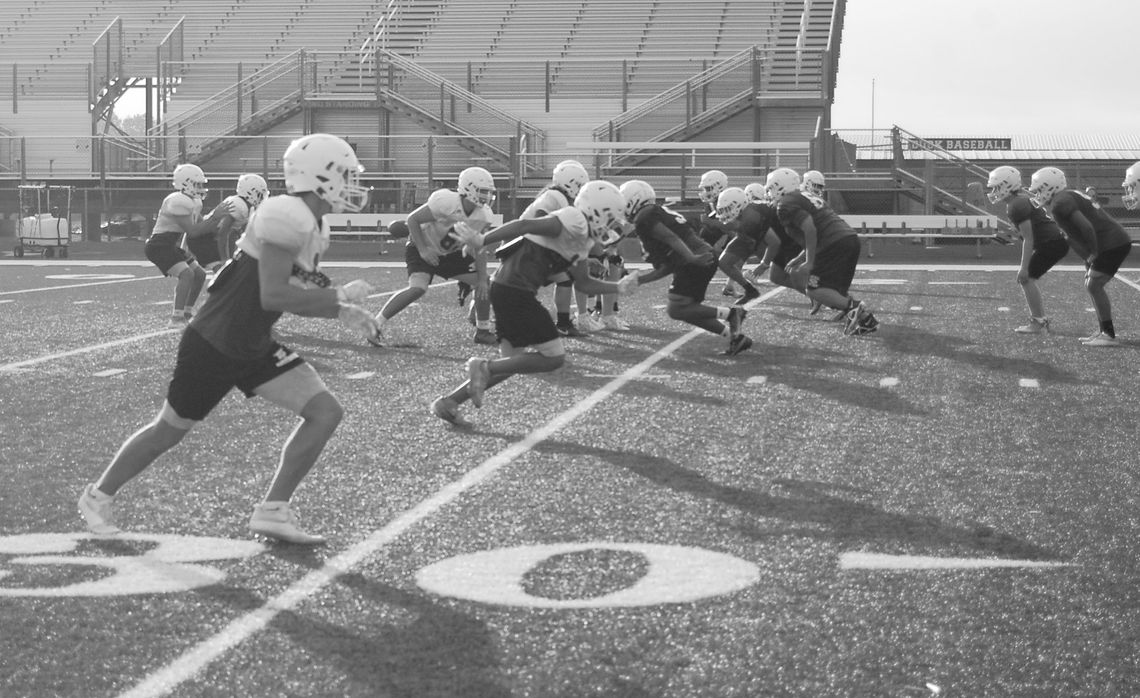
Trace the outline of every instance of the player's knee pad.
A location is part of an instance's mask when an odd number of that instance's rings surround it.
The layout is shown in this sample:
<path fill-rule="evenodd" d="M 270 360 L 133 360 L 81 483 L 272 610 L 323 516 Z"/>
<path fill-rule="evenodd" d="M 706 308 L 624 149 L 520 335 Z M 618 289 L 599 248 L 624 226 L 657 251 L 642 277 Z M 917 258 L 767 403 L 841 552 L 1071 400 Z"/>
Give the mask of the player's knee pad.
<path fill-rule="evenodd" d="M 409 278 L 409 288 L 418 292 L 420 296 L 426 293 L 430 284 L 431 276 L 427 274 L 419 273 L 413 273 Z"/>

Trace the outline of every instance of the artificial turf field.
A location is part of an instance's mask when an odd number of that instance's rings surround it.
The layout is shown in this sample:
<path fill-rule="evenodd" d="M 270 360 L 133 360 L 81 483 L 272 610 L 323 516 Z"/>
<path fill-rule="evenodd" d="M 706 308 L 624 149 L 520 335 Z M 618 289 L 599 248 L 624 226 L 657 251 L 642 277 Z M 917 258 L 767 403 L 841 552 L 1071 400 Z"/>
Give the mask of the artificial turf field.
<path fill-rule="evenodd" d="M 77 259 L 0 264 L 0 464 L 0 696 L 720 697 L 725 696 L 1132 696 L 1140 694 L 1140 565 L 1137 561 L 1140 286 L 1130 265 L 1108 287 L 1123 347 L 1092 349 L 1077 341 L 1097 328 L 1074 256 L 1041 282 L 1054 332 L 1040 337 L 1013 334 L 1027 315 L 1009 255 L 957 265 L 863 261 L 852 290 L 876 310 L 881 330 L 866 338 L 847 338 L 793 292 L 765 285 L 744 326 L 756 345 L 738 357 L 720 356 L 725 341 L 684 327 L 663 314 L 666 281 L 645 287 L 621 304 L 632 331 L 568 341 L 569 364 L 555 374 L 515 377 L 489 391 L 483 409 L 464 407 L 473 429 L 454 429 L 428 414 L 427 403 L 459 382 L 466 357 L 494 351 L 474 344 L 451 283 L 442 283 L 391 323 L 396 346 L 370 349 L 333 321 L 286 317 L 278 325 L 282 341 L 312 362 L 347 409 L 346 419 L 294 500 L 306 528 L 330 537 L 320 548 L 267 544 L 249 537 L 245 521 L 265 490 L 293 418 L 274 407 L 233 394 L 181 444 L 121 491 L 116 505 L 126 536 L 105 540 L 86 535 L 74 503 L 128 435 L 157 413 L 179 336 L 165 325 L 174 286 L 144 262 Z M 329 263 L 333 279 L 366 278 L 377 286 L 374 310 L 405 283 L 402 266 L 373 259 Z"/>

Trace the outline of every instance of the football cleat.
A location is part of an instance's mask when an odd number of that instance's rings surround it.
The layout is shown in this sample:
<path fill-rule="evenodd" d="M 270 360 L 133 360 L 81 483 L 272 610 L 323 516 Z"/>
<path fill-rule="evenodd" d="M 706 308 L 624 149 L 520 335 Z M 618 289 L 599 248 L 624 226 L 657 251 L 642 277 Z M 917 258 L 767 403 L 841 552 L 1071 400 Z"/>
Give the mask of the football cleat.
<path fill-rule="evenodd" d="M 472 404 L 478 408 L 482 406 L 484 394 L 490 379 L 489 364 L 489 360 L 484 358 L 472 357 L 466 363 L 466 367 L 469 379 L 468 386 L 468 391 Z"/>
<path fill-rule="evenodd" d="M 440 397 L 432 402 L 430 408 L 433 415 L 457 427 L 466 428 L 473 426 L 470 422 L 461 417 L 459 410 L 459 404 L 453 399 L 446 397 Z"/>
<path fill-rule="evenodd" d="M 457 281 L 457 295 L 459 308 L 465 305 L 468 298 L 473 291 L 473 287 L 469 284 L 463 281 Z"/>
<path fill-rule="evenodd" d="M 873 315 L 864 302 L 860 302 L 846 313 L 844 328 L 844 334 L 848 336 L 855 336 L 868 334 L 877 330 L 878 326 L 878 322 Z"/>
<path fill-rule="evenodd" d="M 1025 325 L 1014 328 L 1014 333 L 1027 334 L 1040 334 L 1049 332 L 1049 320 L 1046 318 L 1037 318 L 1031 316 L 1028 323 Z"/>
<path fill-rule="evenodd" d="M 493 331 L 486 329 L 477 329 L 473 336 L 473 341 L 478 344 L 489 345 L 497 345 L 499 340 Z"/>
<path fill-rule="evenodd" d="M 312 545 L 325 543 L 324 537 L 307 533 L 300 528 L 297 515 L 288 502 L 264 502 L 256 507 L 249 521 L 249 528 L 252 533 L 280 541 L 291 543 Z"/>
<path fill-rule="evenodd" d="M 567 337 L 574 338 L 586 336 L 586 333 L 581 331 L 571 323 L 561 324 L 556 325 L 556 329 L 562 337 Z"/>
<path fill-rule="evenodd" d="M 1092 347 L 1113 347 L 1120 346 L 1120 342 L 1117 338 L 1110 336 L 1103 332 L 1098 333 L 1082 341 L 1085 346 Z"/>
<path fill-rule="evenodd" d="M 758 289 L 750 285 L 743 286 L 743 295 L 733 305 L 744 305 L 757 298 L 761 295 Z"/>
<path fill-rule="evenodd" d="M 615 315 L 607 315 L 602 317 L 601 321 L 605 329 L 617 331 L 627 331 L 631 329 L 629 325 L 622 320 L 618 315 L 614 314 Z"/>
<path fill-rule="evenodd" d="M 578 314 L 577 325 L 581 330 L 588 332 L 597 332 L 605 329 L 606 326 L 600 318 L 589 314 Z"/>
<path fill-rule="evenodd" d="M 97 535 L 115 535 L 122 531 L 114 524 L 113 495 L 107 495 L 96 489 L 94 484 L 89 484 L 84 489 L 78 501 L 78 509 L 87 524 L 88 530 Z"/>
<path fill-rule="evenodd" d="M 735 356 L 748 349 L 753 345 L 753 341 L 747 336 L 742 334 L 738 334 L 731 339 L 725 354 L 729 356 Z"/>

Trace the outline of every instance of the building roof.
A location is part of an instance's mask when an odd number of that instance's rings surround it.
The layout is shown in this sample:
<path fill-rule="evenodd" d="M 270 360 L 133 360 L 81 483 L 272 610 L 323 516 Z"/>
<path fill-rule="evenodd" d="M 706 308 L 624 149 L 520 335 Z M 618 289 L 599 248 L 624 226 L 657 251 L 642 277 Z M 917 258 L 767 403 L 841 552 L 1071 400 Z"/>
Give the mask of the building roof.
<path fill-rule="evenodd" d="M 1038 134 L 965 136 L 929 134 L 920 137 L 941 146 L 954 155 L 970 160 L 1064 161 L 1081 160 L 1140 161 L 1140 133 L 1111 135 L 1042 135 Z M 861 160 L 888 160 L 892 158 L 890 131 L 885 129 L 851 131 L 837 130 L 835 135 L 857 147 L 857 158 Z M 904 150 L 907 159 L 933 159 L 938 157 L 935 153 L 917 147 Z"/>

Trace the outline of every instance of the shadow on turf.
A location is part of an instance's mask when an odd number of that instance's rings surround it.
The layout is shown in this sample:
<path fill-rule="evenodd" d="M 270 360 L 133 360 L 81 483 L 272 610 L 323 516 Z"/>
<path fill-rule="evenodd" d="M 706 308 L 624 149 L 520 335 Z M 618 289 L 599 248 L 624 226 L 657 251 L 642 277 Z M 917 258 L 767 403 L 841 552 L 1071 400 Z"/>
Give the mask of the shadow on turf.
<path fill-rule="evenodd" d="M 537 452 L 595 457 L 616 467 L 625 469 L 659 486 L 722 503 L 759 518 L 773 518 L 796 523 L 809 523 L 827 527 L 823 532 L 813 529 L 796 531 L 797 535 L 830 539 L 844 544 L 886 541 L 905 544 L 913 552 L 924 551 L 939 555 L 983 552 L 1000 557 L 1023 560 L 1053 560 L 1059 557 L 1046 549 L 1010 535 L 997 532 L 986 526 L 961 527 L 946 524 L 932 516 L 911 516 L 887 512 L 866 503 L 843 498 L 837 494 L 846 490 L 843 486 L 778 477 L 772 481 L 772 488 L 788 492 L 789 496 L 753 491 L 715 482 L 702 473 L 679 465 L 668 459 L 634 452 L 603 449 L 548 440 L 534 448 Z M 742 527 L 741 533 L 758 538 L 771 537 L 772 531 L 753 531 Z"/>

